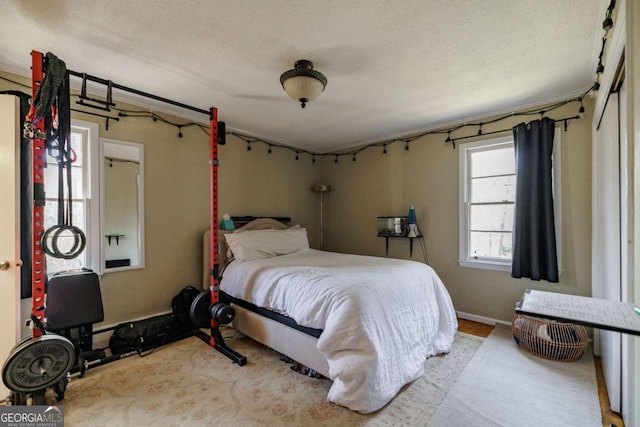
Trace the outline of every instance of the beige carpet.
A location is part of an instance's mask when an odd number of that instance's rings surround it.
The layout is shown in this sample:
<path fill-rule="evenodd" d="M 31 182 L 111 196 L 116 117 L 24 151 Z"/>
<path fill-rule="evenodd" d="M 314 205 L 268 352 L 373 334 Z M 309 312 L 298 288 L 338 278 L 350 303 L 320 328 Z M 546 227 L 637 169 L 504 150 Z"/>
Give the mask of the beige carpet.
<path fill-rule="evenodd" d="M 429 358 L 425 363 L 426 375 L 407 386 L 383 409 L 373 414 L 363 415 L 327 402 L 326 397 L 330 384 L 329 380 L 311 378 L 292 371 L 289 365 L 279 360 L 278 354 L 256 342 L 241 336 L 227 340 L 228 345 L 248 358 L 247 366 L 239 367 L 195 337 L 168 345 L 143 358 L 135 356 L 89 370 L 84 378 L 73 380 L 68 386 L 65 399 L 61 403 L 64 408 L 66 426 L 279 426 L 287 425 L 298 426 L 328 425 L 335 426 L 404 426 L 429 425 L 431 417 L 445 398 L 449 390 L 482 343 L 484 339 L 458 332 L 452 351 L 448 355 Z M 224 335 L 233 337 L 233 330 L 227 330 Z M 49 395 L 50 402 L 55 405 L 55 400 Z"/>
<path fill-rule="evenodd" d="M 520 350 L 513 338 L 510 328 L 503 326 L 497 326 L 483 344 L 449 392 L 446 398 L 430 421 L 430 425 L 441 427 L 479 427 L 490 426 L 513 427 L 539 427 L 602 426 L 595 370 L 591 346 L 577 362 L 566 363 L 546 360 Z"/>

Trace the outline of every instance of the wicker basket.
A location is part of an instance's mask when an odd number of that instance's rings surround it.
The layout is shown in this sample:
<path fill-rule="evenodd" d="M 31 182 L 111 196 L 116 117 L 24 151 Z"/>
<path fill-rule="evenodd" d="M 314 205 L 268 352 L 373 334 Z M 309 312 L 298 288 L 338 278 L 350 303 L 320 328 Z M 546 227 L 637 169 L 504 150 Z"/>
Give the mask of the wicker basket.
<path fill-rule="evenodd" d="M 549 360 L 569 362 L 578 360 L 583 354 L 588 344 L 588 337 L 585 328 L 579 325 L 558 322 L 516 314 L 513 319 L 511 326 L 513 334 L 515 340 L 522 349 L 532 354 Z"/>

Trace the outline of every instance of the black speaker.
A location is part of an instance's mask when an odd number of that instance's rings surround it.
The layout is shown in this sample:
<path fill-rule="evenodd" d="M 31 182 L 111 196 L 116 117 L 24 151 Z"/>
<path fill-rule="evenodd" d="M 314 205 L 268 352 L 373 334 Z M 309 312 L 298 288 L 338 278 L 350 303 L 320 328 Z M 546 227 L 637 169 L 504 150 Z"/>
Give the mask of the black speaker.
<path fill-rule="evenodd" d="M 218 145 L 225 145 L 226 143 L 226 126 L 225 122 L 218 122 L 218 128 L 217 139 Z"/>

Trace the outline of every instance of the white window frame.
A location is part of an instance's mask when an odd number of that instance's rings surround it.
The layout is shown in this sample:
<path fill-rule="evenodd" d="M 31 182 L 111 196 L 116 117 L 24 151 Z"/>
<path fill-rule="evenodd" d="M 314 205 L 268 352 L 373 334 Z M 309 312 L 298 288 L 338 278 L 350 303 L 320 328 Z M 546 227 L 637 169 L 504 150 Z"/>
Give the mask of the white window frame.
<path fill-rule="evenodd" d="M 82 174 L 83 184 L 83 193 L 81 197 L 74 194 L 74 200 L 82 201 L 84 205 L 85 221 L 81 228 L 85 233 L 87 243 L 86 244 L 83 266 L 92 270 L 99 274 L 102 272 L 100 260 L 101 255 L 99 226 L 100 228 L 100 220 L 99 161 L 99 126 L 95 123 L 73 119 L 71 121 L 71 128 L 72 132 L 79 132 L 86 135 L 86 140 L 83 140 L 83 157 L 84 161 Z M 57 194 L 56 197 L 51 196 L 46 199 L 57 199 Z M 56 271 L 46 272 L 50 275 Z"/>
<path fill-rule="evenodd" d="M 511 260 L 491 259 L 475 259 L 469 252 L 470 216 L 470 205 L 468 198 L 470 188 L 469 161 L 471 152 L 495 148 L 503 148 L 507 146 L 513 146 L 513 135 L 462 144 L 459 145 L 459 265 L 463 267 L 505 271 L 511 272 Z M 554 133 L 553 172 L 554 211 L 559 274 L 561 270 L 561 255 L 562 251 L 561 238 L 561 134 L 560 128 L 556 127 Z"/>
<path fill-rule="evenodd" d="M 86 230 L 87 244 L 87 268 L 89 268 L 98 274 L 102 274 L 101 251 L 101 247 L 100 216 L 101 212 L 100 207 L 101 195 L 100 182 L 100 148 L 99 127 L 97 123 L 74 119 L 71 120 L 72 128 L 80 128 L 88 133 L 88 170 L 85 175 L 86 179 L 85 201 L 86 211 L 88 216 L 86 221 L 88 230 Z"/>

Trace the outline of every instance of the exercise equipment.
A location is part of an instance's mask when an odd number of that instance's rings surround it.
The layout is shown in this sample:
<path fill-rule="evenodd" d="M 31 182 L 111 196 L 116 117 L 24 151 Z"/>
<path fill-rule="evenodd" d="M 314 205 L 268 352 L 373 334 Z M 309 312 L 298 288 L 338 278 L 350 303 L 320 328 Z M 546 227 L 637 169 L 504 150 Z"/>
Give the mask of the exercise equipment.
<path fill-rule="evenodd" d="M 24 124 L 23 132 L 25 137 L 32 139 L 32 155 L 31 162 L 33 190 L 32 263 L 32 285 L 31 336 L 25 338 L 14 347 L 3 366 L 2 374 L 4 384 L 11 390 L 10 399 L 14 405 L 27 403 L 29 393 L 33 404 L 44 404 L 46 388 L 53 387 L 56 398 L 62 400 L 68 380 L 67 375 L 76 362 L 77 349 L 68 337 L 48 333 L 45 329 L 45 254 L 62 255 L 67 259 L 76 257 L 84 248 L 86 241 L 84 233 L 71 225 L 71 207 L 64 211 L 63 167 L 67 166 L 68 202 L 71 206 L 71 164 L 75 157 L 70 147 L 69 77 L 64 63 L 50 52 L 44 57 L 40 52 L 32 51 L 32 104 Z M 57 149 L 59 156 L 59 222 L 62 227 L 47 231 L 52 235 L 52 248 L 47 248 L 48 234 L 44 232 L 45 199 L 44 182 L 46 148 L 50 150 Z M 58 238 L 66 231 L 70 231 L 75 238 L 70 252 L 63 253 L 57 245 Z"/>
<path fill-rule="evenodd" d="M 209 274 L 210 278 L 209 295 L 210 297 L 209 306 L 213 307 L 220 303 L 219 298 L 219 281 L 220 277 L 219 273 L 218 236 L 218 169 L 219 165 L 218 154 L 218 145 L 220 141 L 218 137 L 219 131 L 218 124 L 217 109 L 213 107 L 209 109 L 210 129 L 209 135 L 210 153 L 210 238 L 209 265 L 212 267 Z M 210 335 L 198 330 L 195 335 L 223 354 L 234 362 L 241 366 L 247 364 L 247 358 L 241 355 L 226 345 L 219 329 L 220 321 L 212 316 L 208 319 L 211 332 Z"/>
<path fill-rule="evenodd" d="M 45 254 L 40 243 L 44 233 L 44 209 L 46 201 L 44 187 L 45 149 L 45 129 L 43 120 L 38 120 L 29 123 L 25 122 L 25 137 L 32 138 L 32 181 L 33 185 L 32 236 L 32 317 L 42 322 L 44 318 L 45 286 Z M 43 84 L 44 76 L 43 68 L 44 60 L 42 53 L 37 51 L 32 51 L 32 99 L 36 98 L 38 87 Z M 32 338 L 36 338 L 44 333 L 39 328 L 32 328 Z"/>
<path fill-rule="evenodd" d="M 28 337 L 16 346 L 5 362 L 3 368 L 3 382 L 10 390 L 27 393 L 38 392 L 55 385 L 65 378 L 75 362 L 75 349 L 71 341 L 64 337 L 54 334 L 46 334 L 33 339 Z"/>
<path fill-rule="evenodd" d="M 41 241 L 43 250 L 50 256 L 63 259 L 72 259 L 81 254 L 86 245 L 86 237 L 83 231 L 77 227 L 73 226 L 72 166 L 77 157 L 71 146 L 71 132 L 69 78 L 65 63 L 57 58 L 54 54 L 48 52 L 46 56 L 47 64 L 47 72 L 43 82 L 38 89 L 34 98 L 34 102 L 26 119 L 25 129 L 32 128 L 34 123 L 44 118 L 46 125 L 45 133 L 46 139 L 45 146 L 50 156 L 57 158 L 58 170 L 58 217 L 57 224 L 49 228 L 42 237 Z M 64 249 L 60 247 L 59 242 L 70 235 L 74 239 L 70 248 Z"/>
<path fill-rule="evenodd" d="M 208 115 L 209 119 L 210 175 L 210 228 L 211 232 L 210 251 L 210 263 L 212 267 L 210 271 L 210 285 L 209 290 L 210 306 L 215 306 L 219 302 L 219 279 L 218 236 L 218 145 L 222 145 L 226 142 L 224 137 L 226 127 L 223 122 L 218 122 L 218 112 L 216 107 L 205 110 L 172 100 L 164 98 L 115 83 L 105 79 L 83 73 L 67 70 L 68 74 L 82 79 L 84 84 L 91 82 L 107 86 L 109 94 L 111 90 L 119 90 L 195 112 Z M 209 324 L 211 331 L 210 335 L 200 331 L 196 331 L 196 336 L 241 366 L 246 364 L 247 359 L 227 346 L 219 331 L 220 321 L 210 317 Z M 111 100 L 107 99 L 106 107 Z"/>
<path fill-rule="evenodd" d="M 96 352 L 86 349 L 91 330 L 82 329 L 87 324 L 72 325 L 64 321 L 51 325 L 58 333 L 52 334 L 45 331 L 45 253 L 65 259 L 73 258 L 80 254 L 86 245 L 86 235 L 71 223 L 71 167 L 76 155 L 70 147 L 69 134 L 70 130 L 69 76 L 81 77 L 84 89 L 88 81 L 106 85 L 108 90 L 105 110 L 113 105 L 111 96 L 113 88 L 196 112 L 208 115 L 210 123 L 209 141 L 210 147 L 210 179 L 211 235 L 210 250 L 211 279 L 209 292 L 201 294 L 193 313 L 203 327 L 210 326 L 211 335 L 198 331 L 195 335 L 242 367 L 248 359 L 226 346 L 218 325 L 230 322 L 235 314 L 233 308 L 219 301 L 218 216 L 218 169 L 217 146 L 225 144 L 225 124 L 217 121 L 217 108 L 204 110 L 114 83 L 108 80 L 66 69 L 66 65 L 49 52 L 45 60 L 43 53 L 33 50 L 32 55 L 32 108 L 24 124 L 23 135 L 32 140 L 33 225 L 32 232 L 33 253 L 32 264 L 32 308 L 31 317 L 32 335 L 18 343 L 3 366 L 3 380 L 11 392 L 10 398 L 13 404 L 25 404 L 30 393 L 33 404 L 45 404 L 45 390 L 51 386 L 58 401 L 63 398 L 71 374 L 83 375 L 87 368 L 123 358 L 131 354 L 114 355 L 106 357 L 98 352 L 98 360 L 86 360 L 85 356 Z M 58 150 L 59 182 L 59 199 L 58 224 L 45 232 L 44 227 L 45 211 L 44 170 L 47 150 Z M 57 241 L 65 234 L 71 233 L 73 240 L 70 249 L 62 250 Z M 66 171 L 68 207 L 64 207 L 63 167 Z M 87 97 L 83 88 L 81 101 L 97 101 Z M 61 126 L 54 126 L 57 118 Z M 65 91 L 67 96 L 60 96 Z"/>
<path fill-rule="evenodd" d="M 220 324 L 227 324 L 233 321 L 235 317 L 235 312 L 234 308 L 227 304 L 220 302 L 213 304 L 210 303 L 210 296 L 208 291 L 202 291 L 193 301 L 190 308 L 190 318 L 192 323 L 199 328 L 205 328 L 209 326 L 212 319 L 216 321 Z"/>
<path fill-rule="evenodd" d="M 31 162 L 33 191 L 32 226 L 32 304 L 30 325 L 32 332 L 31 336 L 25 338 L 16 345 L 3 365 L 2 375 L 4 384 L 11 390 L 10 399 L 14 405 L 27 404 L 29 393 L 33 404 L 44 404 L 45 390 L 52 385 L 57 391 L 57 395 L 66 388 L 66 374 L 75 362 L 75 348 L 69 340 L 63 337 L 46 333 L 43 324 L 45 320 L 45 252 L 42 246 L 44 231 L 45 206 L 44 175 L 46 148 L 45 140 L 47 136 L 44 122 L 50 121 L 49 116 L 61 78 L 60 73 L 49 69 L 47 79 L 44 72 L 45 60 L 41 52 L 32 51 L 32 106 L 25 122 L 23 131 L 26 138 L 32 139 Z M 61 65 L 53 60 L 52 68 Z M 49 55 L 47 59 L 53 59 L 55 55 Z"/>

